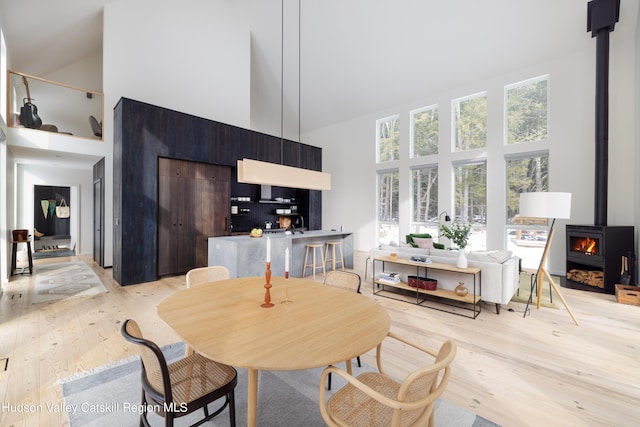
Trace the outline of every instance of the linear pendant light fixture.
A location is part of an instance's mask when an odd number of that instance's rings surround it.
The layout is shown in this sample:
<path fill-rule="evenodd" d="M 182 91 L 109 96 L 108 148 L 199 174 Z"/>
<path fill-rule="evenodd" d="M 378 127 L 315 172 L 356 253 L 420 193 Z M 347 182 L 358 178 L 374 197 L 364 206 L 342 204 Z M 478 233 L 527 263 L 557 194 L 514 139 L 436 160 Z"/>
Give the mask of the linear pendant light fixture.
<path fill-rule="evenodd" d="M 237 166 L 238 182 L 244 183 L 270 185 L 293 188 L 307 189 L 312 190 L 331 190 L 331 178 L 329 173 L 299 168 L 244 158 L 245 159 L 237 161 Z"/>
<path fill-rule="evenodd" d="M 279 186 L 284 187 L 314 190 L 331 190 L 331 177 L 328 173 L 273 163 L 260 161 L 245 158 L 237 161 L 237 179 L 239 183 L 244 183 Z M 280 119 L 281 133 L 281 160 L 283 157 L 283 121 L 284 87 L 283 79 L 284 59 L 284 6 L 282 0 L 281 5 L 282 12 L 281 33 L 281 115 Z M 298 143 L 300 144 L 300 32 L 300 0 L 298 6 L 298 77 Z"/>

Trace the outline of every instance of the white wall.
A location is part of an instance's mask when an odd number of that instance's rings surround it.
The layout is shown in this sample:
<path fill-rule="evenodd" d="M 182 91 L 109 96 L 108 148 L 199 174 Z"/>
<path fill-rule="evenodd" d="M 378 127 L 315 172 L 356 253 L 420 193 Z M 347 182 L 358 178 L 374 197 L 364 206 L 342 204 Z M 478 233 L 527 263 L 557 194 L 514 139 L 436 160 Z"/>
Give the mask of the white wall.
<path fill-rule="evenodd" d="M 585 39 L 584 48 L 570 56 L 505 74 L 494 78 L 418 99 L 414 103 L 398 106 L 306 134 L 302 138 L 303 142 L 323 147 L 323 169 L 332 174 L 332 190 L 323 193 L 323 228 L 335 228 L 341 224 L 354 233 L 354 249 L 369 250 L 376 242 L 376 209 L 375 120 L 400 113 L 401 127 L 401 160 L 388 165 L 400 169 L 400 237 L 409 232 L 410 204 L 409 167 L 417 162 L 409 159 L 409 110 L 433 104 L 440 105 L 441 175 L 445 177 L 458 153 L 446 154 L 450 138 L 450 104 L 453 99 L 487 90 L 488 110 L 488 145 L 487 149 L 489 221 L 487 225 L 487 249 L 502 248 L 506 245 L 504 203 L 505 199 L 503 153 L 527 150 L 526 146 L 502 148 L 502 104 L 504 85 L 549 73 L 550 101 L 550 142 L 540 145 L 550 151 L 550 191 L 568 191 L 573 193 L 572 219 L 558 222 L 551 254 L 550 271 L 563 273 L 565 269 L 565 224 L 593 224 L 593 216 L 595 139 L 594 135 L 595 41 Z M 635 145 L 635 102 L 634 45 L 632 40 L 617 40 L 612 36 L 610 79 L 610 100 L 609 149 L 610 163 L 608 219 L 610 225 L 640 225 L 629 198 L 638 193 L 638 184 L 633 178 L 638 165 Z M 439 188 L 440 210 L 450 210 L 452 204 L 441 179 Z"/>
<path fill-rule="evenodd" d="M 113 148 L 113 109 L 120 98 L 124 97 L 246 128 L 250 126 L 250 32 L 246 19 L 239 14 L 235 3 L 222 0 L 205 2 L 194 0 L 175 2 L 159 2 L 151 0 L 129 0 L 106 4 L 104 11 L 103 59 L 103 85 L 105 96 L 105 113 L 103 132 L 105 144 Z M 113 261 L 113 155 L 105 157 L 105 266 L 111 266 Z"/>
<path fill-rule="evenodd" d="M 76 244 L 76 255 L 93 254 L 93 170 L 83 170 L 40 166 L 42 165 L 17 164 L 16 173 L 18 186 L 17 199 L 17 209 L 20 214 L 17 219 L 16 228 L 34 230 L 34 185 L 43 185 L 71 187 L 71 199 L 67 201 L 70 207 L 71 215 L 71 241 Z"/>

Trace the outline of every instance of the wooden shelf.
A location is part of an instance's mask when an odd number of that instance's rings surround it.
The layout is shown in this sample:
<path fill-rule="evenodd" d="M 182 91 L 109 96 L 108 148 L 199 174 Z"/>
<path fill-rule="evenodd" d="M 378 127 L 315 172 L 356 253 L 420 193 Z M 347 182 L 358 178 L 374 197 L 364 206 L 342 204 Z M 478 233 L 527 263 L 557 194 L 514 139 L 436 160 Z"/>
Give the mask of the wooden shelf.
<path fill-rule="evenodd" d="M 461 314 L 450 310 L 446 310 L 423 304 L 423 303 L 432 301 L 472 311 L 473 315 L 465 317 L 470 317 L 474 319 L 478 316 L 481 310 L 481 297 L 480 293 L 481 287 L 481 269 L 476 267 L 459 268 L 454 265 L 442 263 L 433 263 L 421 262 L 398 258 L 393 259 L 387 256 L 373 258 L 373 293 L 376 295 L 382 292 L 387 292 L 392 293 L 393 291 L 384 288 L 389 287 L 414 293 L 417 305 L 423 305 L 426 307 L 461 315 Z M 466 296 L 458 296 L 454 291 L 440 288 L 433 290 L 428 290 L 412 287 L 405 282 L 401 282 L 393 284 L 386 282 L 380 281 L 375 278 L 375 262 L 382 262 L 384 272 L 384 264 L 387 263 L 416 267 L 416 274 L 419 275 L 420 268 L 425 268 L 425 276 L 427 269 L 432 269 L 462 274 L 474 275 L 474 287 Z M 475 279 L 477 275 L 479 279 L 478 292 L 475 294 Z M 395 298 L 407 302 L 407 295 L 405 291 L 404 298 Z M 387 297 L 394 298 L 393 296 L 385 295 L 381 295 Z M 434 301 L 435 297 L 440 300 Z M 446 303 L 447 300 L 451 302 L 450 304 Z"/>

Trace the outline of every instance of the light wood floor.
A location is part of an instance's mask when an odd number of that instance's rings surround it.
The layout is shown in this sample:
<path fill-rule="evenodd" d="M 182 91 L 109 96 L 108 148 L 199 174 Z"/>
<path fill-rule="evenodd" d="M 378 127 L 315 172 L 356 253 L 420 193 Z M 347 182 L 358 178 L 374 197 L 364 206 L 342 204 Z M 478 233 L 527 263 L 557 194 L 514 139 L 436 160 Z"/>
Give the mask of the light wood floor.
<path fill-rule="evenodd" d="M 369 281 L 362 286 L 364 294 L 377 300 L 389 311 L 392 319 L 392 330 L 436 349 L 445 339 L 452 339 L 459 345 L 452 378 L 443 398 L 505 426 L 634 426 L 640 419 L 640 307 L 617 304 L 614 296 L 564 289 L 563 294 L 581 325 L 576 327 L 564 309 L 534 308 L 530 317 L 522 318 L 523 304 L 511 303 L 497 316 L 492 305 L 483 305 L 482 313 L 474 320 L 373 295 Z M 9 358 L 6 370 L 0 376 L 0 426 L 62 426 L 68 423 L 66 415 L 49 411 L 46 404 L 61 404 L 63 400 L 57 380 L 135 354 L 135 350 L 122 339 L 119 330 L 122 320 L 134 317 L 149 337 L 162 346 L 180 339 L 157 318 L 156 307 L 165 297 L 184 287 L 184 275 L 141 285 L 121 287 L 112 279 L 111 270 L 97 268 L 88 257 L 76 257 L 92 265 L 109 291 L 99 296 L 33 305 L 30 294 L 34 281 L 32 276 L 15 277 L 5 286 L 0 301 L 0 358 Z M 390 373 L 397 376 L 417 362 L 389 343 L 385 355 Z M 356 253 L 355 269 L 364 277 L 365 253 Z M 36 266 L 41 263 L 66 261 L 69 257 L 36 261 Z M 364 363 L 375 364 L 370 354 L 363 356 Z"/>

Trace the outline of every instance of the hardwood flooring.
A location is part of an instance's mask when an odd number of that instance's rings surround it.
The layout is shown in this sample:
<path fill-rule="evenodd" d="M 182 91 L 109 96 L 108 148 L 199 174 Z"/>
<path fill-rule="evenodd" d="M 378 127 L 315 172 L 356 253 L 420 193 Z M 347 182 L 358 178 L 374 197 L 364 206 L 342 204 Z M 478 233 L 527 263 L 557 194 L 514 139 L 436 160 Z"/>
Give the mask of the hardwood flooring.
<path fill-rule="evenodd" d="M 451 380 L 443 398 L 504 426 L 634 426 L 640 419 L 640 307 L 616 303 L 614 296 L 567 289 L 561 291 L 581 325 L 576 327 L 562 305 L 559 310 L 547 308 L 533 309 L 531 315 L 523 318 L 524 304 L 512 303 L 503 307 L 500 315 L 496 315 L 494 305 L 483 305 L 481 314 L 475 320 L 372 295 L 371 274 L 363 285 L 363 294 L 376 300 L 388 310 L 392 319 L 392 330 L 435 349 L 446 339 L 453 339 L 459 345 Z M 88 256 L 37 260 L 36 264 L 82 259 L 92 266 L 110 292 L 93 297 L 73 299 L 35 305 L 30 300 L 35 276 L 14 277 L 4 288 L 0 301 L 0 357 L 9 361 L 0 363 L 0 426 L 61 426 L 69 424 L 66 414 L 49 410 L 47 406 L 63 404 L 59 379 L 136 354 L 136 350 L 121 337 L 119 329 L 124 318 L 135 318 L 149 337 L 161 345 L 180 340 L 157 316 L 156 307 L 165 297 L 184 287 L 184 275 L 145 284 L 121 287 L 112 279 L 111 270 L 96 267 Z M 422 363 L 391 341 L 385 347 L 384 360 L 390 374 L 400 376 L 406 369 Z M 365 253 L 357 252 L 355 262 L 356 270 L 364 279 Z M 374 364 L 372 353 L 361 357 L 365 363 Z"/>

